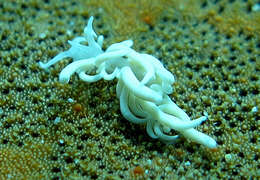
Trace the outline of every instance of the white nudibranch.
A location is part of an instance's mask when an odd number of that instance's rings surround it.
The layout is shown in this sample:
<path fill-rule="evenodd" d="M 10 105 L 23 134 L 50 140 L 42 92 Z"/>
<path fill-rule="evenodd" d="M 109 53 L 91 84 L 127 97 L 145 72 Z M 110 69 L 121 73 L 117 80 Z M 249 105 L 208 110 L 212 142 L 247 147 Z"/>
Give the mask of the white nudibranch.
<path fill-rule="evenodd" d="M 52 65 L 65 58 L 69 57 L 73 59 L 73 62 L 65 67 L 61 72 L 59 76 L 59 81 L 63 83 L 68 83 L 71 77 L 74 73 L 78 74 L 80 79 L 87 82 L 94 82 L 101 79 L 110 80 L 116 78 L 118 82 L 116 89 L 117 96 L 120 101 L 120 109 L 123 116 L 131 122 L 138 124 L 146 124 L 146 128 L 148 135 L 152 138 L 159 139 L 167 143 L 175 142 L 179 135 L 168 135 L 171 129 L 177 131 L 190 140 L 210 148 L 216 148 L 217 144 L 215 140 L 209 136 L 194 129 L 195 127 L 199 125 L 209 117 L 203 116 L 192 121 L 188 115 L 171 100 L 169 96 L 173 91 L 172 86 L 175 80 L 173 74 L 164 68 L 163 64 L 156 57 L 146 54 L 140 54 L 130 47 L 134 44 L 132 40 L 128 40 L 110 45 L 106 50 L 102 50 L 103 36 L 97 36 L 93 29 L 92 24 L 94 18 L 91 16 L 86 27 L 84 29 L 84 36 L 77 37 L 68 42 L 71 46 L 69 50 L 60 53 L 44 65 L 41 61 L 39 64 L 42 69 L 47 69 Z M 85 41 L 88 45 L 80 44 Z M 97 74 L 89 75 L 94 72 Z"/>

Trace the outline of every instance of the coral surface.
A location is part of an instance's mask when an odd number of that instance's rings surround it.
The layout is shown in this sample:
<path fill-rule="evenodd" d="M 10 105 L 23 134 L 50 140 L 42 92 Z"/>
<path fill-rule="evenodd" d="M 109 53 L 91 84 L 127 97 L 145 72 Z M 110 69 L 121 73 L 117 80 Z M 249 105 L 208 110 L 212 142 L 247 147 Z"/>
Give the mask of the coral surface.
<path fill-rule="evenodd" d="M 95 0 L 67 1 L 38 0 L 18 1 L 0 1 L 0 163 L 0 179 L 104 179 L 179 179 L 183 176 L 187 179 L 201 178 L 214 179 L 257 179 L 260 175 L 259 157 L 260 153 L 259 141 L 260 113 L 260 42 L 259 38 L 260 26 L 260 11 L 256 9 L 257 0 L 200 0 L 196 1 L 168 0 L 120 0 L 107 1 Z M 212 150 L 186 140 L 180 139 L 179 143 L 168 145 L 150 138 L 145 132 L 145 127 L 128 122 L 121 116 L 119 102 L 115 93 L 116 81 L 100 81 L 90 84 L 80 81 L 77 76 L 73 76 L 69 84 L 62 84 L 58 82 L 59 73 L 72 59 L 68 58 L 56 64 L 47 72 L 38 67 L 39 60 L 46 62 L 60 52 L 70 49 L 66 41 L 82 35 L 82 30 L 92 14 L 95 18 L 94 27 L 98 34 L 104 34 L 104 50 L 112 43 L 131 38 L 134 42 L 134 49 L 139 52 L 150 54 L 160 59 L 166 68 L 175 75 L 176 79 L 171 97 L 193 119 L 200 117 L 205 110 L 210 118 L 197 129 L 213 137 L 220 146 L 216 149 Z"/>

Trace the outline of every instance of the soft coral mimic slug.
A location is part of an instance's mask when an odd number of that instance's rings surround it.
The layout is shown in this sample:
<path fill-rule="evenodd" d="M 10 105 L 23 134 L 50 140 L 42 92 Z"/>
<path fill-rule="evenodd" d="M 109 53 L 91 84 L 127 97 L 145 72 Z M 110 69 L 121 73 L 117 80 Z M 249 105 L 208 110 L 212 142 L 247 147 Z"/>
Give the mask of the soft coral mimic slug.
<path fill-rule="evenodd" d="M 73 58 L 73 62 L 65 67 L 61 72 L 59 76 L 59 82 L 68 83 L 70 78 L 74 73 L 78 74 L 80 79 L 87 82 L 94 82 L 101 79 L 110 80 L 117 78 L 118 82 L 116 88 L 117 97 L 120 99 L 120 109 L 122 114 L 128 121 L 139 124 L 146 124 L 146 130 L 150 137 L 159 139 L 167 143 L 175 142 L 179 136 L 167 135 L 173 129 L 179 132 L 188 139 L 211 148 L 216 148 L 217 144 L 215 140 L 209 136 L 194 129 L 197 126 L 207 119 L 206 115 L 192 121 L 188 115 L 173 102 L 168 95 L 172 93 L 172 85 L 174 82 L 174 76 L 168 71 L 167 71 L 159 60 L 151 55 L 139 53 L 132 49 L 133 41 L 128 40 L 110 45 L 106 50 L 102 50 L 103 36 L 97 36 L 92 27 L 93 17 L 90 17 L 87 25 L 84 30 L 84 36 L 77 37 L 68 43 L 72 46 L 69 50 L 62 52 L 45 64 L 41 62 L 38 64 L 45 69 L 63 59 L 68 57 Z M 96 75 L 88 75 L 95 70 Z M 80 44 L 87 41 L 88 45 Z"/>

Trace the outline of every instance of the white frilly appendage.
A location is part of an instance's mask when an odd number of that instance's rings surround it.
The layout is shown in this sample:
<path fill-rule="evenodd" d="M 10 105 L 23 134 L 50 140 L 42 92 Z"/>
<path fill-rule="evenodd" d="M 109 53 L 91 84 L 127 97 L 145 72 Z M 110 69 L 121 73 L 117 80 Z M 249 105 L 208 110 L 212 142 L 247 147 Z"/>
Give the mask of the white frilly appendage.
<path fill-rule="evenodd" d="M 156 58 L 147 54 L 142 54 L 137 52 L 130 47 L 134 44 L 132 40 L 128 40 L 110 45 L 105 51 L 102 50 L 103 36 L 97 36 L 92 27 L 93 17 L 90 17 L 87 25 L 84 30 L 84 36 L 76 38 L 68 42 L 72 47 L 68 50 L 60 53 L 44 65 L 41 61 L 39 64 L 43 69 L 47 69 L 52 65 L 63 59 L 68 57 L 73 58 L 73 62 L 65 67 L 61 72 L 59 76 L 59 81 L 63 83 L 68 83 L 71 77 L 74 73 L 78 74 L 80 79 L 87 82 L 94 82 L 101 79 L 110 80 L 117 78 L 118 80 L 116 91 L 117 96 L 120 100 L 120 109 L 124 117 L 129 121 L 138 124 L 146 124 L 146 129 L 149 136 L 153 138 L 157 138 L 167 143 L 172 143 L 180 136 L 176 135 L 168 135 L 172 128 L 177 131 L 190 140 L 206 146 L 210 148 L 216 148 L 217 144 L 215 140 L 209 136 L 194 129 L 197 126 L 207 119 L 206 115 L 192 121 L 188 115 L 173 102 L 168 95 L 172 93 L 172 85 L 175 80 L 173 74 L 165 69 L 162 63 Z M 87 41 L 88 45 L 80 44 Z M 94 75 L 89 75 L 94 72 L 97 73 Z"/>

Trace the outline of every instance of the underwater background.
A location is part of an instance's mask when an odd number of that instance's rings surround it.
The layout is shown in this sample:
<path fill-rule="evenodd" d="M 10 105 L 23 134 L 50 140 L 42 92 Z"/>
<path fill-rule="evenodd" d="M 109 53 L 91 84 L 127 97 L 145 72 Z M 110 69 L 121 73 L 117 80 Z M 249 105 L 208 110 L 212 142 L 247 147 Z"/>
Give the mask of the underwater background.
<path fill-rule="evenodd" d="M 259 141 L 260 115 L 260 2 L 255 0 L 107 0 L 0 0 L 0 147 L 0 179 L 169 179 L 260 179 L 260 145 Z M 160 59 L 166 68 L 175 75 L 176 81 L 173 85 L 174 93 L 170 95 L 176 104 L 184 110 L 192 119 L 202 116 L 204 111 L 209 114 L 209 119 L 197 128 L 214 138 L 219 145 L 217 149 L 210 149 L 181 138 L 180 142 L 168 145 L 149 137 L 144 126 L 130 123 L 121 114 L 119 104 L 115 91 L 116 81 L 100 81 L 88 84 L 73 76 L 69 84 L 58 83 L 59 72 L 73 59 L 66 59 L 49 68 L 48 73 L 39 67 L 38 61 L 46 62 L 62 51 L 69 49 L 67 41 L 83 34 L 83 30 L 90 16 L 94 16 L 94 29 L 97 33 L 104 36 L 104 49 L 113 43 L 132 38 L 136 51 L 152 55 Z"/>

